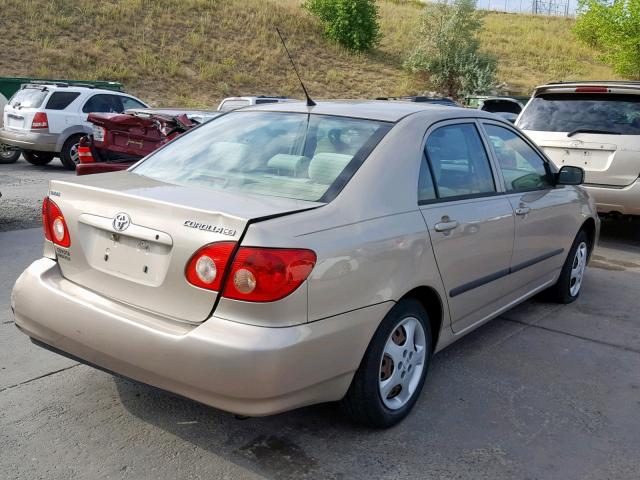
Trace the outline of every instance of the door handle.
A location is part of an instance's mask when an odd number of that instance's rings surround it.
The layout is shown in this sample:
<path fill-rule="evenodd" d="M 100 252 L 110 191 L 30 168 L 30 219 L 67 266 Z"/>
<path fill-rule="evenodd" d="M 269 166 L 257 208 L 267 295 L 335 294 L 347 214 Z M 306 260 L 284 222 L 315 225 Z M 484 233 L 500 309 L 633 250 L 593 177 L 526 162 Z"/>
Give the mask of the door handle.
<path fill-rule="evenodd" d="M 449 231 L 455 229 L 459 225 L 458 221 L 454 220 L 448 220 L 446 221 L 442 221 L 438 223 L 437 222 L 434 226 L 435 231 L 440 232 L 444 232 Z"/>
<path fill-rule="evenodd" d="M 531 211 L 530 207 L 529 207 L 525 205 L 521 205 L 515 209 L 515 211 L 516 215 L 520 215 L 521 216 L 525 215 Z"/>

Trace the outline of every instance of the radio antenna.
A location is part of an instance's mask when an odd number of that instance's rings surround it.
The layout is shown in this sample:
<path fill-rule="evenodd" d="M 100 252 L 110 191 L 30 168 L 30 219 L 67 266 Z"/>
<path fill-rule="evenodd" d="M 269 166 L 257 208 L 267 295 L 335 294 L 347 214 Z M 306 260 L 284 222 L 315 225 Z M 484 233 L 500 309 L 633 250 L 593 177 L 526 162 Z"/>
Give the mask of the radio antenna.
<path fill-rule="evenodd" d="M 290 61 L 293 68 L 296 74 L 306 97 L 306 105 L 311 107 L 312 106 L 316 106 L 316 103 L 311 99 L 303 82 L 298 71 L 294 61 L 288 49 L 280 31 L 277 27 L 276 30 Z"/>

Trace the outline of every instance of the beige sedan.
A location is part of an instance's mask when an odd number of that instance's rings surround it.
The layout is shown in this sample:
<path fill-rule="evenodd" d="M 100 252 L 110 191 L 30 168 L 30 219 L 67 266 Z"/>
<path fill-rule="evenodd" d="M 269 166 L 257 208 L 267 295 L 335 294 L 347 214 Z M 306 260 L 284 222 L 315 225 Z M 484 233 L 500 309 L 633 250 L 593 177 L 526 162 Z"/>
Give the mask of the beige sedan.
<path fill-rule="evenodd" d="M 17 326 L 37 344 L 79 360 L 237 414 L 266 415 L 320 402 L 341 401 L 351 418 L 370 426 L 387 427 L 405 418 L 419 396 L 433 354 L 504 311 L 545 289 L 556 300 L 567 304 L 578 297 L 589 255 L 599 233 L 594 203 L 579 185 L 584 172 L 575 166 L 558 170 L 516 127 L 486 112 L 451 107 L 380 101 L 356 102 L 283 103 L 252 107 L 225 114 L 175 140 L 127 171 L 51 182 L 43 207 L 45 253 L 18 278 L 11 298 Z"/>

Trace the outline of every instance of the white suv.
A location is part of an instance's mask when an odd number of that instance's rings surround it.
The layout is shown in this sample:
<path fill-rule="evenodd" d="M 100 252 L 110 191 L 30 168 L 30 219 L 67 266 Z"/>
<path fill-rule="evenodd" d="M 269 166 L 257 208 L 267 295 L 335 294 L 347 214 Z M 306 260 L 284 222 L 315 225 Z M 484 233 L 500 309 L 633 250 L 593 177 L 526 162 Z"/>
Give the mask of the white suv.
<path fill-rule="evenodd" d="M 582 81 L 578 82 L 551 83 L 537 87 L 527 105 L 515 123 L 536 143 L 541 147 L 558 168 L 568 165 L 581 167 L 586 172 L 583 186 L 595 199 L 599 213 L 606 214 L 640 216 L 640 82 L 608 81 Z"/>
<path fill-rule="evenodd" d="M 4 126 L 0 130 L 0 144 L 6 144 L 22 149 L 26 160 L 35 165 L 44 165 L 50 162 L 54 156 L 59 156 L 64 166 L 71 170 L 75 169 L 78 160 L 77 145 L 81 137 L 92 132 L 92 124 L 86 121 L 90 112 L 113 113 L 123 113 L 126 109 L 148 107 L 146 103 L 132 96 L 116 91 L 81 86 L 61 84 L 28 84 L 13 95 L 4 109 Z"/>

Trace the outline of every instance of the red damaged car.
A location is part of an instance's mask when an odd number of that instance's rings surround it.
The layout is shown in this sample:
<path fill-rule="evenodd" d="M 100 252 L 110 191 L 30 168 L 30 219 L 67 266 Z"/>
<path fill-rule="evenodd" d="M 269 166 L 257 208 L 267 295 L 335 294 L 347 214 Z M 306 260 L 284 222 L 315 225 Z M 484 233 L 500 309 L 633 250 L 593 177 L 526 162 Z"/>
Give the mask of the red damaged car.
<path fill-rule="evenodd" d="M 109 172 L 126 169 L 139 160 L 179 135 L 196 126 L 214 118 L 223 112 L 214 111 L 166 109 L 141 109 L 129 109 L 123 114 L 101 113 L 90 113 L 87 120 L 93 124 L 93 134 L 82 138 L 79 144 L 79 163 L 76 168 L 77 175 Z"/>

